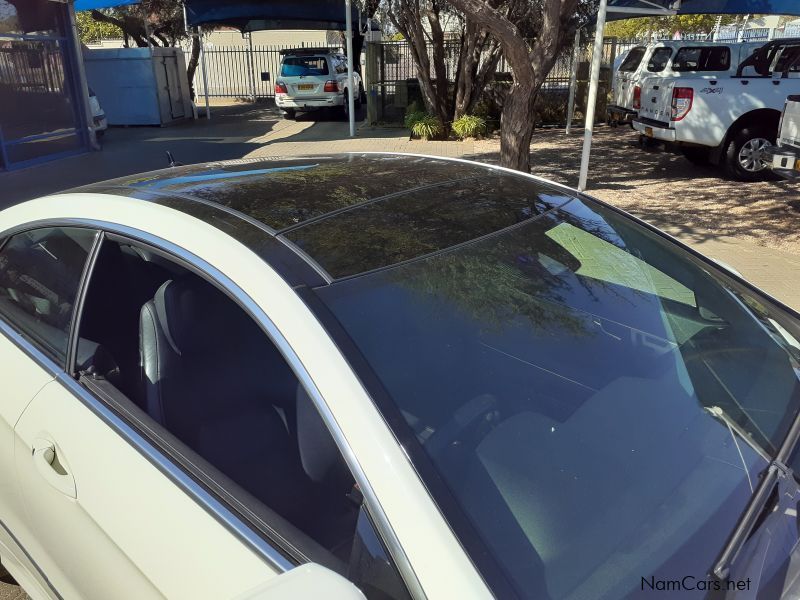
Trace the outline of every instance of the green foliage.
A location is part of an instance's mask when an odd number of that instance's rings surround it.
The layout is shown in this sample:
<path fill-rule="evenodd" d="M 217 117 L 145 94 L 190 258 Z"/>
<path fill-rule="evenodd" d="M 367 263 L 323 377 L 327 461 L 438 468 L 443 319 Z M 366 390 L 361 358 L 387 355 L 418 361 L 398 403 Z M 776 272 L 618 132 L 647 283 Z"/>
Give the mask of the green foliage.
<path fill-rule="evenodd" d="M 411 131 L 414 136 L 428 140 L 441 136 L 444 130 L 442 123 L 433 115 L 426 113 L 422 113 L 410 126 Z"/>
<path fill-rule="evenodd" d="M 456 136 L 461 139 L 470 138 L 475 138 L 486 134 L 487 130 L 487 126 L 486 119 L 480 116 L 474 115 L 464 115 L 452 122 L 452 129 Z"/>
<path fill-rule="evenodd" d="M 413 125 L 426 116 L 426 111 L 422 110 L 417 102 L 411 102 L 406 109 L 404 120 L 404 126 L 409 129 L 412 129 Z"/>
<path fill-rule="evenodd" d="M 605 29 L 605 35 L 625 39 L 640 38 L 650 33 L 658 33 L 672 35 L 677 32 L 686 33 L 710 33 L 713 29 L 718 15 L 679 15 L 667 17 L 651 17 L 619 20 L 607 23 Z M 722 26 L 736 22 L 736 16 L 726 15 L 722 17 Z"/>
<path fill-rule="evenodd" d="M 104 39 L 118 39 L 123 37 L 123 33 L 120 28 L 112 24 L 98 21 L 92 18 L 91 13 L 87 11 L 81 11 L 76 13 L 76 22 L 80 41 L 84 44 L 92 43 Z"/>

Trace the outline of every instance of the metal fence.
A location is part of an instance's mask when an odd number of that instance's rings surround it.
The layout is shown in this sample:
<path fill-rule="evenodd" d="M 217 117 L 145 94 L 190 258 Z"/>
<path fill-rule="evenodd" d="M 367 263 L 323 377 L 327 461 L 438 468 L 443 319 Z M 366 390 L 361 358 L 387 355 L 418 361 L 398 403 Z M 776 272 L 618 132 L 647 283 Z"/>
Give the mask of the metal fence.
<path fill-rule="evenodd" d="M 269 98 L 274 97 L 274 82 L 277 76 L 281 59 L 280 50 L 310 47 L 320 44 L 299 43 L 294 45 L 255 45 L 251 47 L 245 46 L 210 46 L 203 49 L 208 83 L 208 96 L 213 97 Z M 198 95 L 204 95 L 205 91 L 201 67 L 199 65 L 195 75 L 195 87 Z"/>

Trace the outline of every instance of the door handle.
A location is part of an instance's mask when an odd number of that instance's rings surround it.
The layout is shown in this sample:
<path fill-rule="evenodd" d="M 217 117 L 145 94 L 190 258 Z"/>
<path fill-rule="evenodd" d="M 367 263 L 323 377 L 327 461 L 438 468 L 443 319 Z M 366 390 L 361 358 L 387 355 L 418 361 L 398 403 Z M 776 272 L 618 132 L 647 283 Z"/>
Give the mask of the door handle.
<path fill-rule="evenodd" d="M 77 496 L 74 477 L 66 469 L 65 464 L 54 442 L 44 438 L 36 438 L 33 444 L 32 453 L 33 461 L 38 471 L 50 485 L 66 496 L 73 498 Z"/>

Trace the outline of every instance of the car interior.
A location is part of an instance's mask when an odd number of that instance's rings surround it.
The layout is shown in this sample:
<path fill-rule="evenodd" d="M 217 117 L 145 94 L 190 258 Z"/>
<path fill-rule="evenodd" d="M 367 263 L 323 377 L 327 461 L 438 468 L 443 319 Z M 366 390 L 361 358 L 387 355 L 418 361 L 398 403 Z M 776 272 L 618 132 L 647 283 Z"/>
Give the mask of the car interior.
<path fill-rule="evenodd" d="M 86 297 L 80 325 L 79 354 L 96 357 L 78 376 L 105 379 L 141 411 L 253 497 L 331 554 L 315 561 L 346 572 L 360 508 L 354 480 L 316 408 L 283 357 L 254 320 L 230 298 L 197 274 L 141 246 L 106 239 L 98 256 Z M 290 539 L 299 532 L 279 532 Z"/>

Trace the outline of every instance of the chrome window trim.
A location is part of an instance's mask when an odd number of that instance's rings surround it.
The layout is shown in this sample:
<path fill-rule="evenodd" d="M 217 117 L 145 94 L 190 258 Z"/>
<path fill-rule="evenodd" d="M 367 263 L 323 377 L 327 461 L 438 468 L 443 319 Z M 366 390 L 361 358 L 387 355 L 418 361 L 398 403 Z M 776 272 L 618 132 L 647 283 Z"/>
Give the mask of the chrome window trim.
<path fill-rule="evenodd" d="M 197 271 L 235 300 L 261 327 L 278 349 L 306 390 L 329 430 L 361 490 L 368 509 L 412 597 L 421 600 L 428 598 L 373 488 L 328 405 L 299 357 L 263 309 L 232 280 L 218 269 L 180 246 L 144 231 L 121 224 L 101 220 L 78 218 L 63 218 L 34 221 L 8 230 L 0 235 L 12 235 L 18 232 L 46 226 L 80 226 L 94 228 L 107 233 L 115 233 L 153 246 L 179 259 Z M 245 542 L 268 562 L 283 572 L 295 567 L 288 560 L 158 450 L 145 438 L 129 426 L 103 403 L 86 390 L 63 370 L 57 367 L 54 372 L 57 379 L 144 456 L 227 528 Z M 16 334 L 11 338 L 37 362 L 50 360 L 13 330 L 0 317 L 0 332 Z"/>

